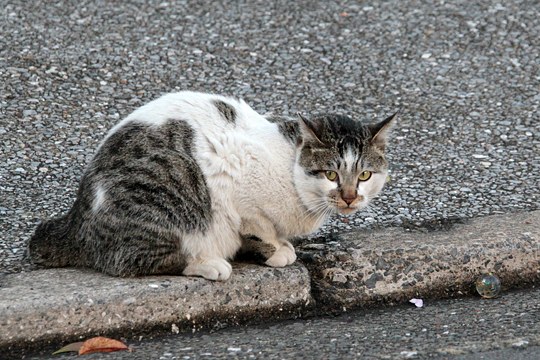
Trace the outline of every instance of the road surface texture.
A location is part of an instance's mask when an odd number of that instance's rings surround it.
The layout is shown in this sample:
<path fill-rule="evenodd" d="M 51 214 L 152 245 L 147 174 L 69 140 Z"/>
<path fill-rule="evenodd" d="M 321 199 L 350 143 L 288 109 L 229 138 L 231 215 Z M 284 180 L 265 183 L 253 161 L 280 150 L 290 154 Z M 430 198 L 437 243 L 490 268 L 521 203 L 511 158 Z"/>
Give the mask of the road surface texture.
<path fill-rule="evenodd" d="M 484 1 L 272 1 L 124 1 L 42 1 L 2 0 L 0 16 L 0 274 L 33 269 L 24 256 L 27 241 L 39 220 L 66 212 L 73 201 L 80 176 L 107 130 L 137 107 L 167 92 L 187 89 L 235 95 L 244 98 L 256 111 L 286 114 L 339 112 L 370 123 L 399 110 L 401 118 L 389 149 L 393 179 L 373 206 L 349 219 L 335 217 L 320 232 L 395 226 L 432 227 L 457 219 L 539 209 L 540 165 L 540 124 L 538 110 L 540 99 L 540 6 L 536 0 Z"/>
<path fill-rule="evenodd" d="M 540 290 L 536 289 L 507 293 L 496 299 L 482 299 L 478 297 L 426 302 L 424 308 L 417 308 L 413 305 L 368 310 L 334 317 L 295 321 L 253 327 L 231 328 L 212 333 L 198 333 L 194 335 L 174 335 L 152 339 L 127 341 L 134 351 L 114 353 L 114 359 L 164 359 L 218 359 L 223 358 L 246 359 L 457 359 L 463 360 L 484 359 L 536 360 L 540 354 Z M 26 358 L 45 359 L 61 359 L 62 357 L 49 355 L 56 349 L 47 348 L 39 354 L 27 355 Z M 103 358 L 103 353 L 84 356 L 89 360 Z"/>

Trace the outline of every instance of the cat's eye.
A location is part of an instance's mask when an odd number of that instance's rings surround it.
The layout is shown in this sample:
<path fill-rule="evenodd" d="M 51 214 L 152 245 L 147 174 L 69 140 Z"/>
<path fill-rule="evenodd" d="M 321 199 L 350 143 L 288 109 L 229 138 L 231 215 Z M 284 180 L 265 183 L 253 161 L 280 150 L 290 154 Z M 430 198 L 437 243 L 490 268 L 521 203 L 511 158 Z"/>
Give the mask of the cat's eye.
<path fill-rule="evenodd" d="M 338 177 L 338 176 L 337 172 L 329 170 L 327 171 L 325 171 L 325 175 L 328 180 L 332 181 L 336 181 Z"/>
<path fill-rule="evenodd" d="M 359 176 L 358 180 L 359 179 L 361 181 L 366 181 L 371 178 L 372 172 L 370 171 L 363 171 Z"/>

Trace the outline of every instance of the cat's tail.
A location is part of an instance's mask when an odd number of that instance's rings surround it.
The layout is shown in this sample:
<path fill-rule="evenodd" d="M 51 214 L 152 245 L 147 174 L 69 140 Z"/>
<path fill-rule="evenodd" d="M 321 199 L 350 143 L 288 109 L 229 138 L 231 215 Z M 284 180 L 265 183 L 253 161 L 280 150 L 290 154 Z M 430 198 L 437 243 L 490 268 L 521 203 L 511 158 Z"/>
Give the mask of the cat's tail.
<path fill-rule="evenodd" d="M 80 253 L 76 242 L 75 235 L 77 228 L 72 211 L 63 216 L 47 220 L 39 224 L 34 234 L 31 238 L 28 245 L 28 252 L 31 260 L 36 264 L 51 267 L 56 267 L 77 266 L 80 262 Z"/>

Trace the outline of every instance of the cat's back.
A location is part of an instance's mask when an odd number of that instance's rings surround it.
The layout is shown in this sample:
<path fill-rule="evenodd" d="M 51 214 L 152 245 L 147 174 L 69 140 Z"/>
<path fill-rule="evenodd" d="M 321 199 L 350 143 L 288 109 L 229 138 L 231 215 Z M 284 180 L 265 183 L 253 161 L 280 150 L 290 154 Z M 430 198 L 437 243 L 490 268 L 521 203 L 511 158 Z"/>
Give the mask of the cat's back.
<path fill-rule="evenodd" d="M 267 124 L 266 119 L 260 115 L 241 99 L 219 95 L 197 92 L 183 91 L 175 93 L 170 93 L 148 103 L 137 109 L 110 130 L 109 135 L 131 122 L 138 122 L 153 126 L 161 126 L 170 121 L 184 121 L 196 131 L 209 132 L 222 132 L 231 129 L 248 129 Z"/>
<path fill-rule="evenodd" d="M 282 162 L 277 159 L 290 157 L 291 148 L 280 131 L 278 125 L 259 114 L 245 102 L 239 98 L 196 92 L 185 91 L 167 94 L 137 109 L 110 130 L 100 147 L 96 162 L 111 158 L 110 153 L 118 151 L 123 152 L 121 156 L 131 158 L 137 153 L 130 150 L 134 142 L 147 146 L 155 142 L 154 151 L 160 151 L 161 144 L 171 144 L 169 150 L 180 153 L 193 161 L 204 176 L 209 187 L 222 189 L 225 185 L 223 176 L 233 178 L 241 177 L 250 168 L 262 163 L 268 164 Z M 219 176 L 218 183 L 213 184 L 213 176 Z M 140 130 L 135 134 L 132 129 Z"/>

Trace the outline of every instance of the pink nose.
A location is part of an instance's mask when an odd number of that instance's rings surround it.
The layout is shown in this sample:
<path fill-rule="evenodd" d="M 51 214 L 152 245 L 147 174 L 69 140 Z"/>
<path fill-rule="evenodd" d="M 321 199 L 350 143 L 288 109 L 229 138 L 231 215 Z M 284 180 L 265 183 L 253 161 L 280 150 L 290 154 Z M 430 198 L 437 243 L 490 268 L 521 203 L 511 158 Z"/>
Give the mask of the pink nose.
<path fill-rule="evenodd" d="M 342 197 L 342 199 L 347 205 L 351 205 L 356 199 L 357 197 L 355 196 L 353 197 Z"/>

